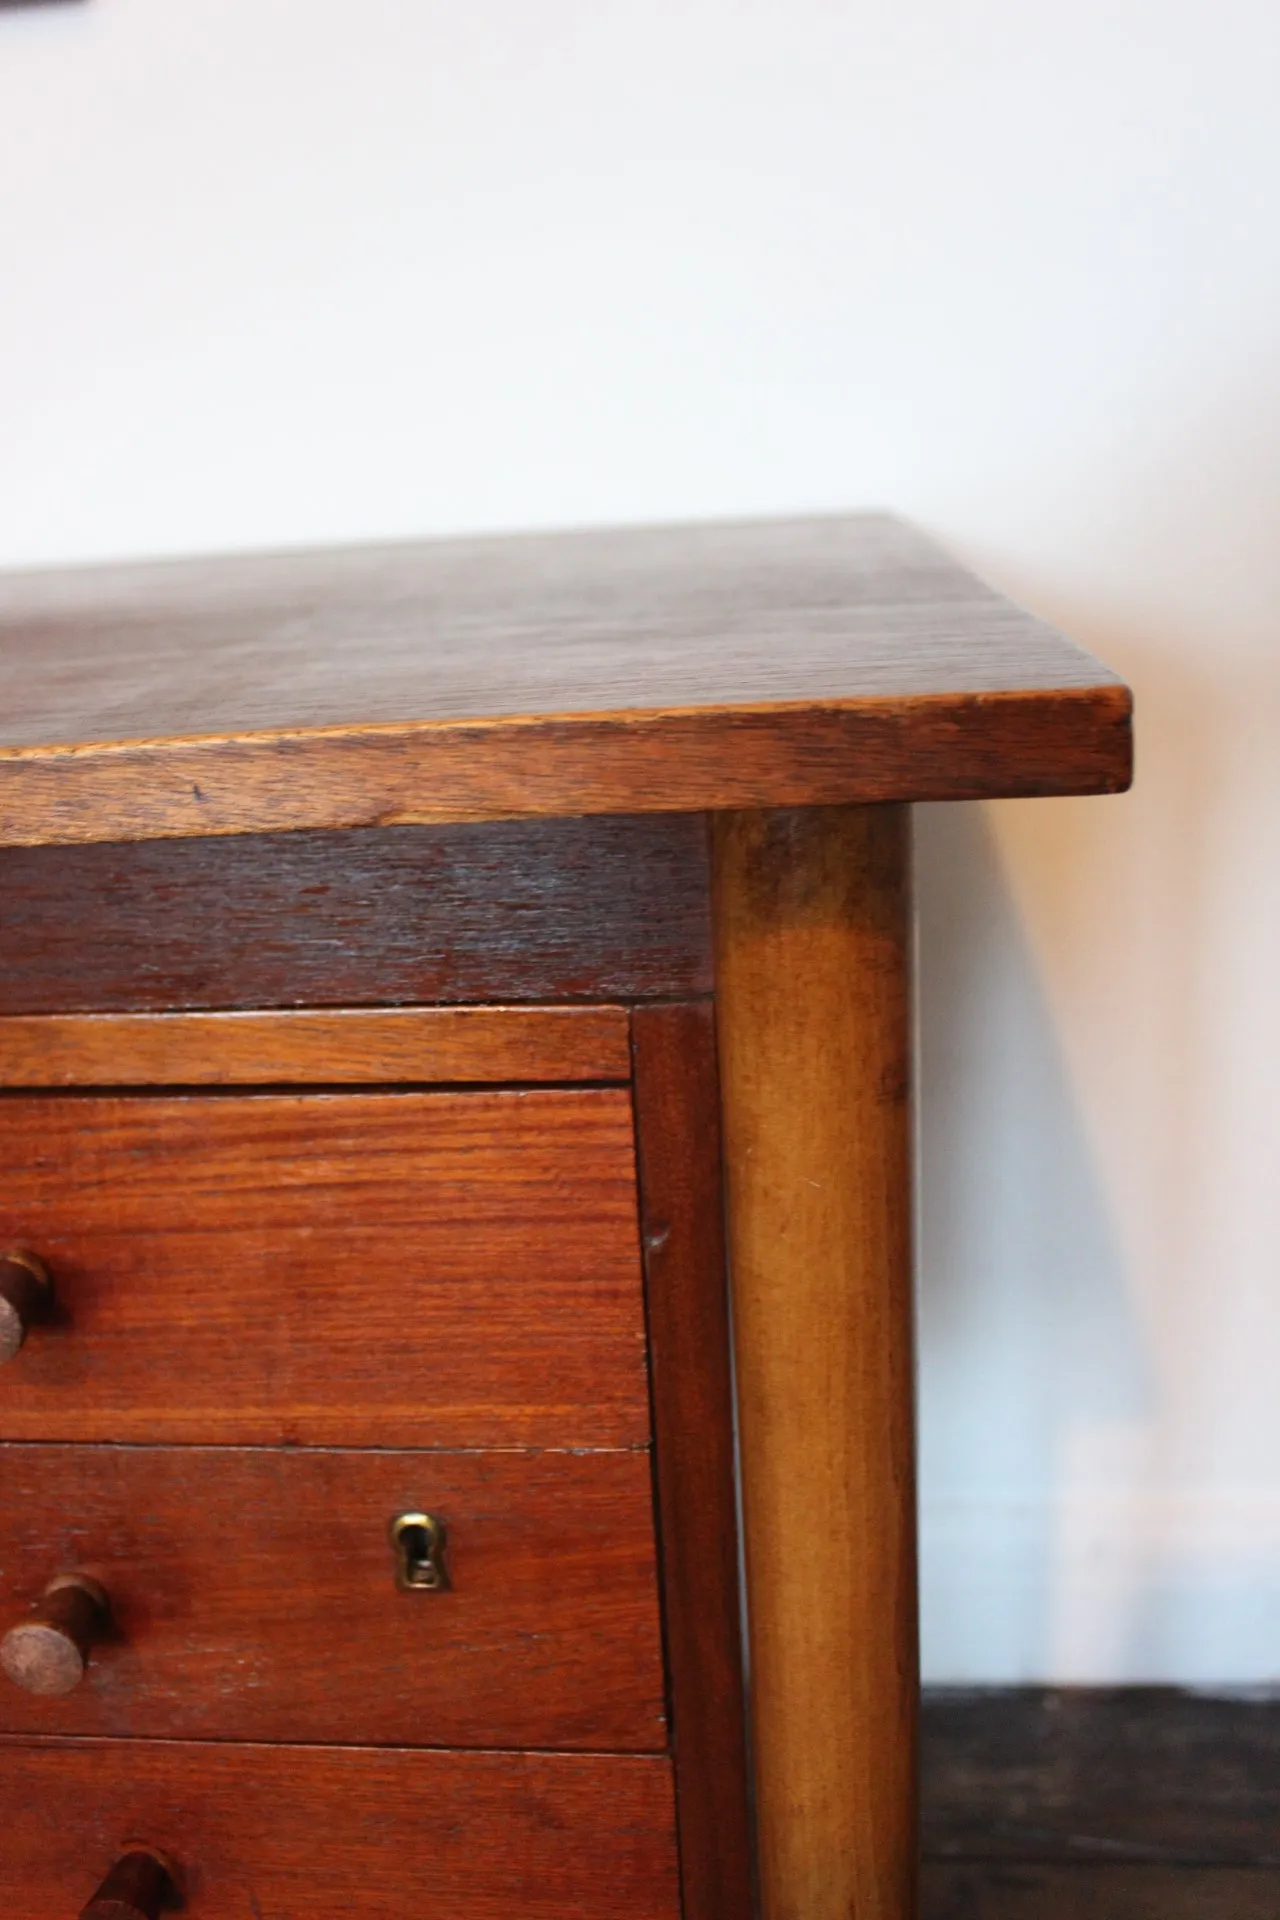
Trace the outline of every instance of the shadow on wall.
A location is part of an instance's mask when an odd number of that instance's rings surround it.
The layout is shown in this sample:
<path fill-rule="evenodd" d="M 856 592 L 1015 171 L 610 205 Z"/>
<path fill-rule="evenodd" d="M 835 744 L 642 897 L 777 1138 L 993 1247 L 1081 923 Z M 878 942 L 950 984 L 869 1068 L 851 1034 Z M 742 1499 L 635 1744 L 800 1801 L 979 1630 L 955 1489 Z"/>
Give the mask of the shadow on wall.
<path fill-rule="evenodd" d="M 1118 1250 L 1035 964 L 985 812 L 975 805 L 920 807 L 916 820 L 921 1158 L 922 1578 L 926 1674 L 931 1680 L 1002 1680 L 1049 1670 L 1056 1553 L 1054 1506 L 1066 1423 L 1086 1413 L 1107 1421 L 1131 1418 L 1150 1390 Z"/>
<path fill-rule="evenodd" d="M 1128 674 L 1138 696 L 1139 782 L 1126 798 L 917 810 L 921 1130 L 922 1564 L 926 1674 L 936 1681 L 1023 1680 L 1255 1682 L 1280 1673 L 1280 1419 L 1273 1383 L 1280 1336 L 1280 1185 L 1274 1178 L 1274 1104 L 1280 1072 L 1280 811 L 1275 741 L 1280 735 L 1280 661 L 1222 661 L 1212 676 L 1095 632 L 1094 645 Z"/>

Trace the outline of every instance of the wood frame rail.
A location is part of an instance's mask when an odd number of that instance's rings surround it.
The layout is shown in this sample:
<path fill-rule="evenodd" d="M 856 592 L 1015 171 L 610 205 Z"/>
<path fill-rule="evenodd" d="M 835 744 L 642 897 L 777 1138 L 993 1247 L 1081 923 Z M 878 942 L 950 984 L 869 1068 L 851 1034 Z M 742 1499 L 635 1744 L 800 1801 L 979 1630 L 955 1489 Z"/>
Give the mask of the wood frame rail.
<path fill-rule="evenodd" d="M 621 1006 L 461 1007 L 6 1016 L 0 1019 L 0 1088 L 417 1083 L 623 1083 L 630 1079 L 629 1016 Z"/>

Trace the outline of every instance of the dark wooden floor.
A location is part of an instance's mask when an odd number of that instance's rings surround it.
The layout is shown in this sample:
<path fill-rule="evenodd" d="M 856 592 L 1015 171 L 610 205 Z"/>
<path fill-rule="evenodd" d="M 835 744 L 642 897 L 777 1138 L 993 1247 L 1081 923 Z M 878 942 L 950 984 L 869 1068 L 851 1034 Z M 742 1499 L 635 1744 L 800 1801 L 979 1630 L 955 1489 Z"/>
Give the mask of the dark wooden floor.
<path fill-rule="evenodd" d="M 928 1694 L 924 1714 L 924 1920 L 1218 1920 L 1280 1920 L 1280 1700 L 1206 1697 L 1167 1689 L 1068 1690 L 1020 1689 Z"/>

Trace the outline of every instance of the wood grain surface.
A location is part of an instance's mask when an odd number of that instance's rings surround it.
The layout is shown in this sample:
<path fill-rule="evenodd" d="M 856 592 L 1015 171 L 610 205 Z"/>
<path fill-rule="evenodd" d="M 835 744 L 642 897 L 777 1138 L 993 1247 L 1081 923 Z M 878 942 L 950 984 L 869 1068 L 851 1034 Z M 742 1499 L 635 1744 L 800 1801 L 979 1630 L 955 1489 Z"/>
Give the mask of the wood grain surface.
<path fill-rule="evenodd" d="M 11 1439 L 295 1443 L 384 1446 L 633 1445 L 650 1437 L 631 1102 L 624 1089 L 568 1091 L 171 1096 L 11 1095 L 0 1098 L 0 1243 L 36 1251 L 50 1267 L 55 1305 L 0 1376 L 0 1437 Z"/>
<path fill-rule="evenodd" d="M 922 1727 L 923 1774 L 924 1920 L 1217 1920 L 1261 1920 L 1280 1911 L 1280 1701 L 1258 1694 L 1209 1695 L 1168 1688 L 1036 1688 L 926 1691 Z"/>
<path fill-rule="evenodd" d="M 720 1046 L 751 1659 L 753 1741 L 763 1920 L 911 1920 L 917 1911 L 916 1734 L 918 1683 L 913 1456 L 908 850 L 905 809 L 868 808 L 725 817 L 716 828 L 714 881 Z"/>
<path fill-rule="evenodd" d="M 0 1016 L 0 1088 L 46 1087 L 426 1083 L 625 1082 L 630 1076 L 629 1019 L 622 1007 L 311 1009 L 211 1013 Z"/>
<path fill-rule="evenodd" d="M 698 818 L 672 817 L 495 823 L 439 829 L 405 828 L 337 835 L 321 833 L 47 849 L 0 849 L 0 1014 L 432 1002 L 623 1000 L 687 996 L 709 991 L 711 976 L 705 823 Z"/>
<path fill-rule="evenodd" d="M 1173 1868 L 1165 1866 L 1101 1865 L 1052 1866 L 1006 1862 L 981 1865 L 926 1864 L 923 1875 L 923 1920 L 1273 1920 L 1280 1911 L 1280 1868 Z"/>
<path fill-rule="evenodd" d="M 638 1009 L 634 1016 L 635 1085 L 668 1663 L 670 1669 L 685 1920 L 750 1920 L 753 1910 L 729 1321 L 722 1196 L 718 1082 L 712 1007 L 704 1002 Z"/>
<path fill-rule="evenodd" d="M 128 1841 L 149 1843 L 176 1860 L 183 1872 L 189 1920 L 401 1920 L 407 1915 L 446 1915 L 456 1920 L 680 1920 L 670 1766 L 658 1757 L 477 1754 L 134 1742 L 49 1742 L 0 1740 L 0 1875 L 10 1912 L 24 1920 L 72 1920 Z"/>
<path fill-rule="evenodd" d="M 926 1856 L 971 1861 L 1070 1864 L 1090 1859 L 1111 1864 L 1280 1867 L 1280 1702 L 1271 1697 L 1208 1696 L 1170 1688 L 1013 1688 L 936 1691 L 925 1696 L 923 1754 L 923 1839 Z"/>
<path fill-rule="evenodd" d="M 25 844 L 545 815 L 757 807 L 1028 792 L 1114 790 L 1129 779 L 1128 694 L 1100 664 L 986 587 L 901 522 L 873 517 L 526 537 L 12 576 L 0 583 L 0 839 Z"/>
<path fill-rule="evenodd" d="M 19 1620 L 53 1574 L 88 1573 L 108 1592 L 113 1632 L 90 1653 L 83 1681 L 63 1697 L 34 1697 L 0 1678 L 0 1730 L 7 1732 L 394 1745 L 662 1751 L 666 1735 L 650 1468 L 644 1452 L 492 1454 L 11 1445 L 0 1447 L 0 1631 Z M 388 1526 L 399 1513 L 425 1511 L 444 1519 L 449 1588 L 440 1593 L 399 1591 Z"/>

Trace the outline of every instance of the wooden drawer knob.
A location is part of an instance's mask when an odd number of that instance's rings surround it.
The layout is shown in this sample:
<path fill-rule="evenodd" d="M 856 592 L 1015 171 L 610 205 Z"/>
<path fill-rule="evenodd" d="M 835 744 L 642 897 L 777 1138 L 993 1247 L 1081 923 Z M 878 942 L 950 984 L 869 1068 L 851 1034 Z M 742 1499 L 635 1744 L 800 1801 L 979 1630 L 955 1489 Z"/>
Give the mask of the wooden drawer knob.
<path fill-rule="evenodd" d="M 0 1663 L 8 1677 L 23 1690 L 39 1695 L 63 1695 L 73 1691 L 83 1677 L 90 1650 L 106 1631 L 109 1615 L 107 1595 L 97 1582 L 84 1575 L 70 1574 L 52 1580 L 26 1620 L 9 1631 L 0 1644 Z"/>
<path fill-rule="evenodd" d="M 10 1250 L 0 1255 L 0 1366 L 13 1359 L 22 1346 L 31 1322 L 39 1316 L 49 1298 L 49 1278 L 43 1265 L 33 1254 L 20 1250 Z"/>
<path fill-rule="evenodd" d="M 162 1859 L 149 1851 L 139 1849 L 129 1852 L 118 1861 L 80 1916 L 80 1920 L 155 1920 L 180 1904 L 172 1871 Z"/>

